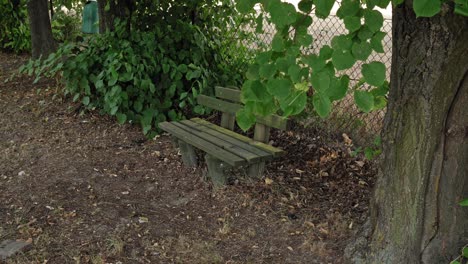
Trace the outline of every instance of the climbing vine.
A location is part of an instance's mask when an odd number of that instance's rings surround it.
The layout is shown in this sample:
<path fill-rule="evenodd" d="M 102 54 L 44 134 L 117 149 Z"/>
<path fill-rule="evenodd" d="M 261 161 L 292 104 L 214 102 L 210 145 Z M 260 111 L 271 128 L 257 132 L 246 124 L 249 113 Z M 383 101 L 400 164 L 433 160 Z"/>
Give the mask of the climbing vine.
<path fill-rule="evenodd" d="M 389 83 L 386 79 L 386 66 L 379 61 L 366 62 L 372 52 L 384 53 L 382 41 L 386 34 L 381 30 L 384 20 L 383 15 L 375 8 L 385 8 L 390 4 L 390 0 L 342 0 L 336 14 L 344 23 L 347 33 L 335 36 L 329 45 L 322 46 L 318 54 L 307 54 L 303 52 L 315 41 L 307 29 L 313 24 L 312 12 L 320 20 L 328 17 L 336 0 L 303 0 L 298 3 L 298 11 L 292 4 L 276 0 L 243 0 L 237 2 L 237 11 L 249 14 L 257 4 L 262 10 L 257 18 L 257 27 L 261 32 L 264 18 L 275 26 L 277 32 L 274 36 L 269 49 L 258 54 L 248 69 L 246 79 L 242 88 L 242 97 L 245 107 L 237 113 L 237 122 L 242 129 L 247 129 L 255 123 L 256 117 L 277 113 L 285 117 L 300 114 L 309 104 L 322 117 L 327 117 L 331 111 L 333 102 L 344 98 L 348 93 L 352 93 L 356 104 L 363 113 L 386 107 L 386 95 L 389 89 Z M 418 17 L 430 17 L 440 12 L 442 1 L 436 0 L 413 0 L 413 7 Z M 362 77 L 355 86 L 350 87 L 350 76 L 341 72 L 353 67 L 358 62 L 362 62 L 361 72 Z M 466 16 L 468 12 L 468 0 L 455 0 L 455 13 Z M 404 0 L 393 0 L 393 5 L 400 5 Z"/>

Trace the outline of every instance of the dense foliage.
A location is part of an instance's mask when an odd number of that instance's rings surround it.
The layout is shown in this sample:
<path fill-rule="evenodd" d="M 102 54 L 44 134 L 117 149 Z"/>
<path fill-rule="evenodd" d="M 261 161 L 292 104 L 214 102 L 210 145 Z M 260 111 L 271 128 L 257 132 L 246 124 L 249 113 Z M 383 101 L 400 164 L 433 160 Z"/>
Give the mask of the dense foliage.
<path fill-rule="evenodd" d="M 386 8 L 392 0 L 372 0 L 368 1 L 348 0 L 341 1 L 337 14 L 349 33 L 334 36 L 330 45 L 324 45 L 318 54 L 309 54 L 303 53 L 314 41 L 307 29 L 314 24 L 312 17 L 322 19 L 328 17 L 336 0 L 303 0 L 298 3 L 298 11 L 292 4 L 276 0 L 245 0 L 237 2 L 237 9 L 242 13 L 252 13 L 256 4 L 263 10 L 256 20 L 260 30 L 265 16 L 267 21 L 275 25 L 277 32 L 272 41 L 270 49 L 257 55 L 254 63 L 248 68 L 247 79 L 242 88 L 242 97 L 246 107 L 237 113 L 237 121 L 241 128 L 247 129 L 254 124 L 257 116 L 263 116 L 278 112 L 285 117 L 302 113 L 308 104 L 322 117 L 328 116 L 331 111 L 333 102 L 341 99 L 349 93 L 353 94 L 357 106 L 364 112 L 385 107 L 389 84 L 386 80 L 386 66 L 379 61 L 367 61 L 372 52 L 383 52 L 382 41 L 386 33 L 381 31 L 383 24 L 383 15 L 375 8 Z M 417 16 L 433 16 L 441 10 L 442 1 L 413 0 L 413 5 Z M 350 88 L 350 77 L 342 72 L 351 68 L 358 62 L 362 63 L 361 71 L 362 79 Z M 466 0 L 455 0 L 455 10 L 456 14 L 467 14 Z M 395 0 L 393 4 L 398 5 L 404 1 Z"/>
<path fill-rule="evenodd" d="M 240 85 L 243 80 L 243 71 L 250 52 L 241 46 L 237 37 L 238 23 L 243 17 L 238 16 L 228 1 L 220 2 L 201 0 L 191 1 L 188 5 L 176 1 L 155 6 L 154 1 L 141 1 L 134 7 L 138 7 L 127 20 L 116 20 L 113 31 L 90 37 L 83 43 L 71 43 L 64 45 L 47 59 L 39 62 L 31 62 L 22 70 L 38 76 L 61 73 L 66 84 L 65 91 L 89 109 L 101 109 L 102 112 L 115 116 L 120 123 L 128 121 L 142 124 L 144 134 L 155 135 L 157 122 L 179 119 L 190 113 L 204 114 L 206 110 L 197 104 L 195 99 L 200 93 L 211 94 L 215 85 Z"/>
<path fill-rule="evenodd" d="M 20 1 L 0 0 L 0 21 L 0 49 L 17 53 L 31 50 L 31 44 L 30 33 L 27 15 L 26 5 L 25 1 Z"/>

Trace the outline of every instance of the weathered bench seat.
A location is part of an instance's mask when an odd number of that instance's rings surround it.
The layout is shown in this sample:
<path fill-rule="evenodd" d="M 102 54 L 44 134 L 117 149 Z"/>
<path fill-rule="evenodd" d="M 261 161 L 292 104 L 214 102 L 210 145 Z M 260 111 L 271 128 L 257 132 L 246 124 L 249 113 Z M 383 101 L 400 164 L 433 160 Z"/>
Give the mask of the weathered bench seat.
<path fill-rule="evenodd" d="M 220 87 L 215 88 L 217 98 L 201 95 L 197 98 L 199 103 L 213 109 L 223 111 L 221 127 L 199 118 L 195 118 L 188 120 L 168 122 L 163 122 L 158 125 L 161 129 L 171 134 L 180 148 L 184 164 L 188 166 L 198 166 L 197 157 L 194 150 L 194 147 L 206 152 L 205 158 L 208 166 L 208 175 L 216 186 L 225 185 L 226 179 L 224 174 L 224 170 L 229 167 L 238 167 L 243 166 L 248 167 L 248 174 L 253 177 L 261 177 L 263 172 L 265 162 L 283 154 L 283 150 L 274 147 L 267 144 L 269 136 L 269 126 L 285 129 L 287 124 L 286 120 L 274 115 L 265 117 L 259 117 L 255 129 L 254 140 L 234 132 L 235 114 L 242 106 L 240 103 L 240 91 L 235 89 Z"/>

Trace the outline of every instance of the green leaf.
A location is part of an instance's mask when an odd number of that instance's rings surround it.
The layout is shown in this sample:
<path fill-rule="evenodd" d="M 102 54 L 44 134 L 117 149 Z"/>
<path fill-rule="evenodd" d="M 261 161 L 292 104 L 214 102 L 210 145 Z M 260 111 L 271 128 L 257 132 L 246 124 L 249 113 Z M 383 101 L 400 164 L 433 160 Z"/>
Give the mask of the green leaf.
<path fill-rule="evenodd" d="M 453 261 L 451 261 L 450 264 L 461 264 L 459 261 L 455 260 Z"/>
<path fill-rule="evenodd" d="M 307 47 L 311 45 L 313 41 L 313 40 L 312 36 L 306 33 L 304 34 L 298 35 L 296 39 L 299 44 L 305 47 Z"/>
<path fill-rule="evenodd" d="M 375 96 L 374 94 L 374 108 L 375 110 L 384 109 L 387 105 L 387 99 L 383 96 Z"/>
<path fill-rule="evenodd" d="M 271 51 L 266 51 L 268 52 L 262 52 L 258 54 L 257 55 L 255 59 L 257 63 L 261 65 L 264 64 L 265 64 L 270 60 L 272 53 Z"/>
<path fill-rule="evenodd" d="M 358 12 L 360 8 L 360 2 L 357 0 L 343 0 L 340 7 L 337 12 L 337 16 L 340 18 L 344 18 L 348 16 L 355 16 Z"/>
<path fill-rule="evenodd" d="M 276 33 L 272 41 L 272 50 L 277 52 L 281 52 L 284 51 L 285 45 L 284 46 L 284 41 L 282 35 L 280 33 Z"/>
<path fill-rule="evenodd" d="M 312 10 L 313 1 L 311 0 L 301 0 L 298 4 L 298 6 L 299 10 L 303 12 L 308 13 Z"/>
<path fill-rule="evenodd" d="M 354 93 L 354 98 L 357 105 L 361 110 L 367 113 L 371 111 L 373 109 L 374 105 L 374 98 L 372 94 L 366 91 L 356 90 Z"/>
<path fill-rule="evenodd" d="M 313 97 L 313 104 L 314 108 L 318 114 L 321 118 L 326 118 L 329 114 L 331 111 L 331 102 L 328 97 L 319 94 L 315 94 Z"/>
<path fill-rule="evenodd" d="M 292 82 L 290 80 L 284 79 L 269 79 L 267 83 L 267 89 L 270 94 L 280 99 L 283 99 L 287 97 L 290 93 L 293 86 Z"/>
<path fill-rule="evenodd" d="M 463 200 L 458 204 L 461 206 L 468 206 L 468 199 L 465 199 Z"/>
<path fill-rule="evenodd" d="M 280 101 L 280 107 L 283 111 L 283 115 L 285 116 L 296 115 L 300 113 L 305 109 L 307 102 L 307 96 L 305 92 L 303 91 L 299 91 L 295 90 L 295 91 L 289 94 L 289 96 L 284 99 Z"/>
<path fill-rule="evenodd" d="M 320 72 L 316 73 L 314 71 L 311 76 L 311 82 L 313 89 L 319 93 L 325 94 L 327 91 L 329 89 L 331 80 L 330 79 L 330 74 L 329 76 L 328 72 Z"/>
<path fill-rule="evenodd" d="M 127 118 L 127 116 L 125 114 L 121 113 L 117 113 L 116 115 L 118 123 L 120 124 L 124 124 L 126 122 Z"/>
<path fill-rule="evenodd" d="M 468 258 L 468 247 L 464 247 L 462 250 L 462 255 L 464 258 Z"/>
<path fill-rule="evenodd" d="M 334 101 L 339 100 L 345 97 L 348 90 L 349 84 L 350 79 L 348 75 L 344 75 L 339 79 L 333 76 L 330 83 L 330 88 L 326 91 L 326 95 L 329 97 L 330 101 Z"/>
<path fill-rule="evenodd" d="M 316 8 L 315 12 L 316 16 L 320 18 L 324 18 L 328 17 L 333 6 L 335 2 L 335 0 L 314 0 L 314 1 Z"/>
<path fill-rule="evenodd" d="M 464 17 L 468 17 L 468 1 L 466 0 L 455 0 L 455 7 L 454 12 L 459 15 L 466 16 Z"/>
<path fill-rule="evenodd" d="M 330 59 L 333 53 L 333 49 L 329 46 L 328 45 L 324 45 L 320 50 L 319 55 L 320 58 L 324 60 L 326 60 Z"/>
<path fill-rule="evenodd" d="M 332 60 L 333 64 L 337 70 L 343 70 L 351 68 L 355 63 L 355 59 L 351 53 L 351 52 L 347 50 L 335 49 L 332 56 Z"/>
<path fill-rule="evenodd" d="M 263 13 L 261 13 L 256 19 L 256 28 L 255 32 L 261 34 L 259 33 L 263 33 L 263 19 L 264 21 Z"/>
<path fill-rule="evenodd" d="M 306 64 L 310 66 L 314 72 L 317 72 L 321 70 L 325 67 L 326 63 L 326 61 L 320 57 L 314 54 L 311 54 L 303 58 L 303 60 Z"/>
<path fill-rule="evenodd" d="M 441 9 L 441 4 L 443 3 L 439 0 L 413 0 L 413 5 L 414 13 L 415 11 L 417 17 L 431 17 L 439 13 Z"/>
<path fill-rule="evenodd" d="M 362 41 L 366 41 L 371 38 L 374 34 L 369 28 L 367 25 L 365 25 L 361 27 L 361 28 L 358 32 L 358 38 Z"/>
<path fill-rule="evenodd" d="M 297 83 L 301 81 L 301 70 L 302 68 L 296 64 L 292 65 L 291 65 L 288 70 L 288 74 L 291 78 L 292 82 Z"/>
<path fill-rule="evenodd" d="M 248 13 L 252 11 L 253 11 L 254 6 L 256 3 L 256 1 L 254 0 L 242 0 L 240 1 L 235 1 L 237 2 L 236 6 L 237 10 L 241 13 Z"/>
<path fill-rule="evenodd" d="M 179 64 L 177 68 L 179 72 L 184 73 L 186 73 L 188 69 L 187 65 L 185 64 Z"/>
<path fill-rule="evenodd" d="M 353 55 L 356 60 L 359 60 L 366 61 L 369 56 L 371 55 L 372 51 L 371 43 L 370 45 L 368 42 L 364 42 L 358 43 L 355 42 L 353 45 L 352 50 Z"/>
<path fill-rule="evenodd" d="M 296 64 L 296 60 L 295 57 L 281 57 L 276 60 L 276 64 L 275 65 L 277 70 L 281 71 L 286 73 L 291 65 L 292 65 Z"/>
<path fill-rule="evenodd" d="M 236 120 L 239 127 L 244 131 L 246 131 L 255 124 L 256 120 L 255 116 L 251 113 L 248 112 L 244 109 L 242 109 L 236 113 Z"/>
<path fill-rule="evenodd" d="M 372 10 L 366 9 L 364 13 L 365 23 L 371 31 L 375 33 L 376 32 L 380 31 L 383 25 L 383 18 L 382 14 L 378 11 L 376 10 Z"/>
<path fill-rule="evenodd" d="M 390 3 L 390 0 L 368 0 L 371 5 L 377 6 L 384 9 L 387 8 Z"/>
<path fill-rule="evenodd" d="M 375 86 L 380 86 L 384 83 L 386 76 L 386 68 L 384 64 L 380 62 L 372 62 L 368 64 L 364 64 L 362 67 L 362 73 L 365 80 L 368 84 Z"/>
<path fill-rule="evenodd" d="M 251 90 L 253 95 L 254 95 L 255 101 L 259 102 L 266 101 L 271 101 L 272 97 L 268 92 L 266 87 L 264 86 L 262 82 L 258 81 L 253 81 L 250 87 Z"/>
<path fill-rule="evenodd" d="M 270 0 L 268 6 L 268 11 L 270 12 L 271 20 L 277 27 L 281 29 L 287 26 L 292 24 L 296 21 L 297 13 L 295 7 L 291 4 L 282 2 L 279 0 Z"/>
<path fill-rule="evenodd" d="M 345 35 L 338 35 L 333 38 L 331 42 L 333 49 L 350 50 L 352 50 L 351 49 L 353 42 L 351 38 L 349 36 Z"/>
<path fill-rule="evenodd" d="M 276 68 L 275 65 L 269 63 L 267 64 L 260 65 L 259 72 L 260 77 L 263 78 L 268 79 L 272 77 L 273 77 L 276 72 Z"/>
<path fill-rule="evenodd" d="M 90 102 L 90 98 L 88 96 L 84 96 L 86 97 L 83 97 L 82 101 L 83 105 L 87 106 L 87 104 L 88 106 Z"/>
<path fill-rule="evenodd" d="M 385 32 L 381 32 L 379 31 L 378 33 L 377 31 L 371 39 L 371 46 L 376 52 L 380 53 L 384 53 L 384 51 L 382 43 L 383 38 L 387 35 L 386 34 Z"/>
<path fill-rule="evenodd" d="M 351 33 L 356 31 L 360 29 L 361 25 L 361 18 L 359 17 L 353 16 L 349 16 L 344 18 L 344 23 L 347 30 Z"/>
<path fill-rule="evenodd" d="M 246 73 L 246 77 L 251 80 L 256 80 L 260 78 L 259 73 L 260 65 L 256 64 L 251 64 L 253 65 L 250 65 L 247 72 Z"/>

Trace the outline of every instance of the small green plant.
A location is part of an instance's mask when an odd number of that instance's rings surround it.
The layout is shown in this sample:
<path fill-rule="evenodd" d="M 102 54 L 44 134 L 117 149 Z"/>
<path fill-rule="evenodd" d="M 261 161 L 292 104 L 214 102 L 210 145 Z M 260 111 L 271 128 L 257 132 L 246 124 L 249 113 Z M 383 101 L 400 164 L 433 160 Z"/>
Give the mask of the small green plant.
<path fill-rule="evenodd" d="M 461 264 L 463 260 L 468 260 L 468 245 L 466 245 L 462 248 L 461 253 L 455 260 L 454 260 L 449 263 L 451 264 Z M 463 207 L 468 207 L 468 198 L 463 200 L 458 204 Z M 464 261 L 463 263 L 465 263 Z"/>
<path fill-rule="evenodd" d="M 361 147 L 356 148 L 351 154 L 352 156 L 356 156 L 360 153 L 363 152 L 366 158 L 366 159 L 371 160 L 373 159 L 382 153 L 381 144 L 382 144 L 380 135 L 379 137 L 378 135 L 374 140 L 372 146 L 366 147 L 364 149 Z"/>

